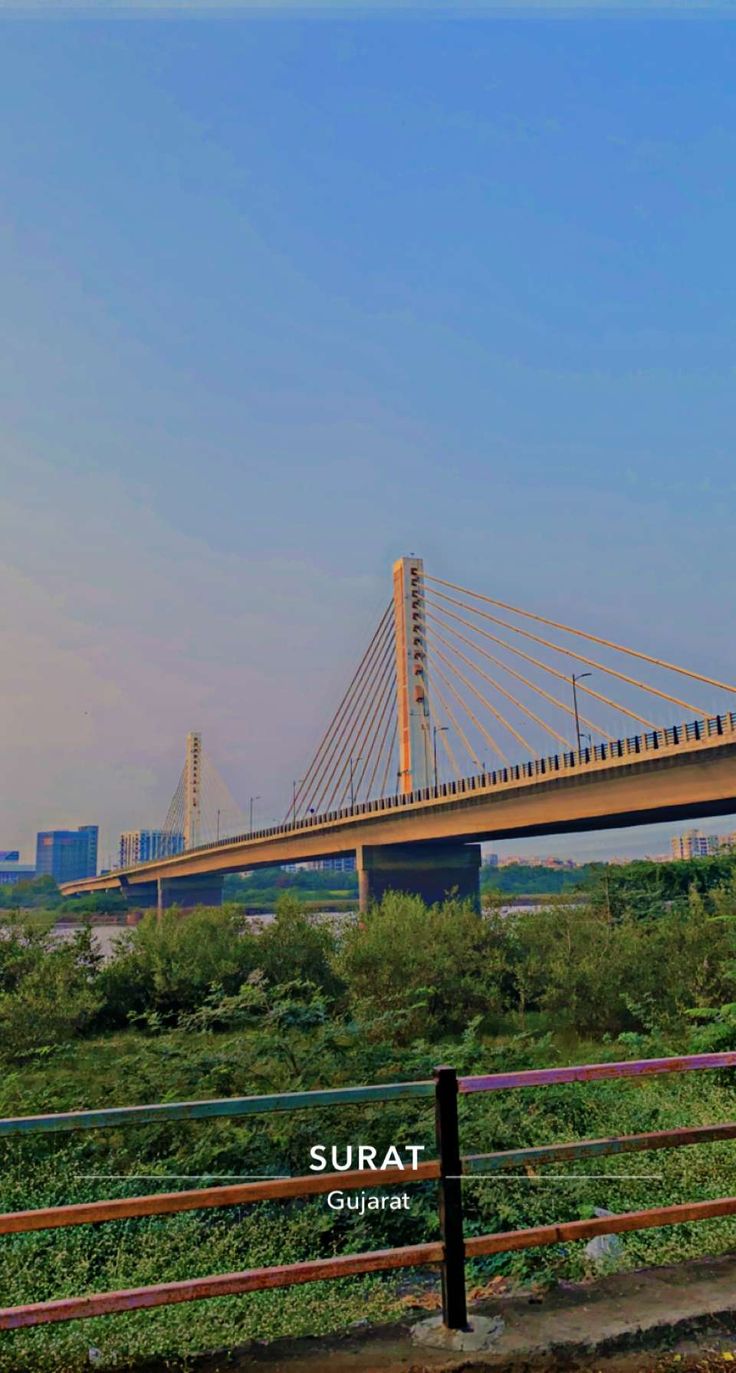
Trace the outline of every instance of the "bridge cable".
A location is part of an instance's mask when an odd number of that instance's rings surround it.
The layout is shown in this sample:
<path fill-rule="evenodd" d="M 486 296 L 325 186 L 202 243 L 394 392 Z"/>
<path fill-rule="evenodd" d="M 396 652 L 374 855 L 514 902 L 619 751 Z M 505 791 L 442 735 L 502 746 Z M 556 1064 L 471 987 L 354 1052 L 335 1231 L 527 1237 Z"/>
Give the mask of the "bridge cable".
<path fill-rule="evenodd" d="M 297 789 L 295 799 L 297 803 L 307 787 L 314 782 L 314 770 L 321 771 L 324 758 L 334 743 L 336 733 L 347 709 L 349 714 L 354 705 L 356 693 L 360 695 L 363 685 L 361 674 L 375 653 L 377 642 L 383 636 L 392 607 L 390 602 L 383 614 L 367 648 L 335 713 L 306 772 Z M 293 802 L 287 815 L 295 808 Z"/>
<path fill-rule="evenodd" d="M 204 842 L 228 838 L 246 831 L 246 818 L 207 751 L 203 749 L 201 759 L 200 790 L 200 840 Z"/>
<path fill-rule="evenodd" d="M 476 727 L 488 743 L 493 751 L 500 757 L 503 763 L 509 765 L 510 760 L 486 728 L 476 716 L 471 707 L 459 695 L 450 681 L 436 662 L 432 662 L 432 674 L 437 673 L 448 688 L 452 691 L 456 698 L 462 705 Z M 485 699 L 476 692 L 485 705 Z"/>
<path fill-rule="evenodd" d="M 398 733 L 398 724 L 395 719 L 391 740 L 388 751 L 385 768 L 381 785 L 380 795 L 385 796 L 391 765 L 395 757 L 395 750 Z M 393 794 L 399 789 L 395 788 Z M 397 778 L 398 776 L 398 766 L 397 768 Z"/>
<path fill-rule="evenodd" d="M 339 724 L 351 695 L 372 652 L 377 639 L 381 636 L 385 628 L 386 622 L 393 609 L 393 605 L 391 601 L 386 608 L 344 695 L 325 732 L 309 767 L 296 792 L 292 805 L 287 813 L 287 819 L 309 782 L 322 753 Z"/>
<path fill-rule="evenodd" d="M 184 814 L 185 766 L 181 772 L 178 783 L 170 804 L 163 827 L 163 832 L 170 836 L 181 836 L 183 846 Z"/>
<path fill-rule="evenodd" d="M 432 705 L 431 697 L 429 700 L 429 709 L 431 720 L 440 738 L 445 752 L 450 762 L 450 766 L 454 771 L 455 780 L 460 780 L 462 775 L 452 746 L 447 736 L 447 730 L 441 726 Z M 436 691 L 436 693 L 442 701 L 441 692 Z M 446 713 L 450 716 L 449 709 Z"/>
<path fill-rule="evenodd" d="M 477 691 L 456 665 L 443 654 L 440 649 L 435 646 L 435 652 L 465 685 L 470 687 L 487 708 L 498 718 L 500 723 L 516 738 L 529 755 L 537 756 L 533 747 L 500 712 L 496 711 L 489 701 Z M 441 669 L 435 664 L 436 671 L 442 675 Z M 442 679 L 447 681 L 446 676 Z"/>
<path fill-rule="evenodd" d="M 486 673 L 462 651 L 450 643 L 438 631 L 433 631 L 433 638 L 455 653 L 479 675 L 492 686 L 498 690 L 532 720 L 559 742 L 569 749 L 571 745 L 569 741 L 529 708 L 511 694 L 505 690 L 497 680 Z M 464 682 L 469 685 L 468 681 L 459 669 L 436 648 L 435 650 L 447 665 L 451 667 Z M 479 693 L 475 693 L 491 709 L 490 703 Z M 518 736 L 526 747 L 531 749 L 531 745 L 525 740 Z M 533 753 L 539 752 L 532 749 Z"/>
<path fill-rule="evenodd" d="M 464 603 L 437 591 L 436 595 L 453 604 L 458 605 L 476 615 L 553 650 L 558 653 L 575 659 L 585 664 L 676 705 L 698 717 L 703 718 L 704 713 L 702 709 L 618 671 L 613 668 L 579 653 L 568 647 L 557 644 L 474 607 L 468 607 Z"/>
<path fill-rule="evenodd" d="M 364 765 L 353 782 L 353 796 L 357 801 L 366 770 L 372 758 L 379 730 L 390 698 L 394 673 L 392 664 L 380 689 L 375 694 L 375 703 L 373 712 L 365 727 L 364 733 L 355 746 L 359 751 L 357 760 Z M 350 778 L 340 799 L 338 808 L 342 808 L 350 791 Z M 380 711 L 380 717 L 376 725 L 376 719 Z"/>
<path fill-rule="evenodd" d="M 391 707 L 396 702 L 396 681 L 395 670 L 388 677 L 379 717 L 358 780 L 356 794 L 359 798 L 370 763 L 373 763 L 371 775 L 363 791 L 363 799 L 368 800 L 372 794 L 373 781 L 380 765 L 384 746 L 392 718 Z"/>
<path fill-rule="evenodd" d="M 371 701 L 376 675 L 380 676 L 387 667 L 389 660 L 389 655 L 393 653 L 393 635 L 389 632 L 384 637 L 367 669 L 366 674 L 351 710 L 350 716 L 345 720 L 343 727 L 320 771 L 319 777 L 314 780 L 309 800 L 315 811 L 321 811 L 325 796 L 329 794 L 331 803 L 342 778 L 344 768 L 339 772 L 333 793 L 329 790 L 341 761 L 356 752 L 356 737 Z"/>
<path fill-rule="evenodd" d="M 366 678 L 362 700 L 366 702 L 365 707 L 355 730 L 349 739 L 347 751 L 343 742 L 341 751 L 315 804 L 315 811 L 321 813 L 325 796 L 329 795 L 329 803 L 325 809 L 330 810 L 346 770 L 349 766 L 350 755 L 356 752 L 356 739 L 363 726 L 373 698 L 376 674 L 381 678 L 392 658 L 394 653 L 393 635 L 391 632 L 385 639 L 382 657 L 377 660 L 372 669 L 370 679 Z M 332 792 L 328 792 L 340 763 L 345 758 Z"/>
<path fill-rule="evenodd" d="M 463 707 L 464 703 L 452 685 L 437 668 L 433 684 L 433 689 L 460 738 L 471 762 L 480 774 L 481 764 L 462 726 L 455 716 L 448 702 L 437 685 L 436 676 L 439 675 Z"/>
<path fill-rule="evenodd" d="M 384 659 L 382 666 L 383 675 L 376 687 L 373 696 L 374 704 L 370 718 L 364 718 L 362 724 L 362 732 L 355 742 L 357 756 L 353 761 L 363 763 L 362 769 L 355 774 L 353 791 L 354 799 L 358 798 L 364 775 L 372 758 L 377 736 L 377 717 L 383 718 L 387 701 L 390 697 L 395 673 L 395 661 L 393 640 L 389 646 L 390 650 L 388 660 Z M 344 808 L 349 791 L 349 779 L 338 802 L 338 808 Z"/>
<path fill-rule="evenodd" d="M 528 687 L 534 692 L 568 715 L 574 720 L 574 712 L 573 707 L 553 695 L 495 655 L 489 652 L 459 631 L 448 625 L 431 611 L 425 609 L 426 617 L 434 621 L 470 647 L 476 652 Z M 614 736 L 579 712 L 579 719 L 597 733 L 610 741 Z M 453 651 L 458 651 L 457 646 L 449 643 Z M 529 660 L 535 663 L 539 662 L 535 659 Z"/>
<path fill-rule="evenodd" d="M 373 800 L 373 787 L 379 767 L 384 756 L 386 740 L 393 720 L 396 725 L 395 716 L 388 708 L 396 702 L 396 678 L 394 674 L 390 681 L 386 704 L 384 708 L 385 724 L 378 748 L 374 766 L 366 787 L 365 800 Z"/>
<path fill-rule="evenodd" d="M 443 604 L 436 607 L 450 618 L 463 624 L 474 632 L 506 648 L 509 652 L 526 660 L 559 679 L 569 684 L 570 677 L 550 665 L 515 647 L 504 640 L 449 610 Z M 607 705 L 652 730 L 657 727 L 653 723 L 625 706 L 591 687 L 578 682 L 577 689 Z M 465 607 L 474 614 L 473 608 Z M 699 716 L 701 712 L 694 712 Z"/>
<path fill-rule="evenodd" d="M 503 727 L 507 729 L 530 755 L 536 756 L 535 750 L 528 740 L 517 731 L 500 712 L 496 710 L 488 700 L 478 689 L 446 655 L 445 656 L 435 643 L 434 652 L 445 664 L 473 693 L 483 706 L 491 712 Z M 509 764 L 509 760 L 505 753 L 496 746 L 496 751 L 500 753 L 505 763 Z M 435 670 L 442 675 L 439 665 L 435 663 Z M 476 668 L 481 676 L 485 675 L 481 670 Z"/>
<path fill-rule="evenodd" d="M 736 693 L 736 686 L 728 684 L 645 653 L 616 643 L 591 633 L 579 630 L 564 624 L 459 586 L 451 582 L 425 574 L 425 580 L 437 583 L 508 611 L 544 624 L 650 663 L 654 665 L 731 693 Z M 673 698 L 667 698 L 681 704 Z"/>

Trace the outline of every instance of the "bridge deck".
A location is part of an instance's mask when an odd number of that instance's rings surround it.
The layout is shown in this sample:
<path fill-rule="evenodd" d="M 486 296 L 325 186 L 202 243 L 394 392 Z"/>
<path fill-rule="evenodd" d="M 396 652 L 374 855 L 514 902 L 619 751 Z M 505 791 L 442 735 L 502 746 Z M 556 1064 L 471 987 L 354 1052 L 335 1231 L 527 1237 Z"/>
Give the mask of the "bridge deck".
<path fill-rule="evenodd" d="M 140 865 L 63 885 L 64 894 L 88 893 L 169 878 L 229 872 L 357 852 L 364 846 L 410 843 L 434 844 L 448 839 L 467 842 L 618 827 L 681 818 L 736 812 L 736 714 L 728 713 L 602 744 L 578 753 L 559 753 L 404 795 L 381 798 L 226 839 Z"/>

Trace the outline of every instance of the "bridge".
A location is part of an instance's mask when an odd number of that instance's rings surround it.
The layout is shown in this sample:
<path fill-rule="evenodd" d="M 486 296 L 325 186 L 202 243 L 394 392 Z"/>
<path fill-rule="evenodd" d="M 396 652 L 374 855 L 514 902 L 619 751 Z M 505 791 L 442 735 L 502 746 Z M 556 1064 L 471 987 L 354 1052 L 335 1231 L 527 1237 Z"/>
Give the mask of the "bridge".
<path fill-rule="evenodd" d="M 166 839 L 159 857 L 63 886 L 65 895 L 120 890 L 138 907 L 220 902 L 224 874 L 355 854 L 362 909 L 391 889 L 415 892 L 431 903 L 452 892 L 478 903 L 481 841 L 570 833 L 736 813 L 736 686 L 425 573 L 421 558 L 403 557 L 393 567 L 393 595 L 280 824 L 257 830 L 245 822 L 195 734 L 188 736 L 185 764 L 164 826 Z"/>

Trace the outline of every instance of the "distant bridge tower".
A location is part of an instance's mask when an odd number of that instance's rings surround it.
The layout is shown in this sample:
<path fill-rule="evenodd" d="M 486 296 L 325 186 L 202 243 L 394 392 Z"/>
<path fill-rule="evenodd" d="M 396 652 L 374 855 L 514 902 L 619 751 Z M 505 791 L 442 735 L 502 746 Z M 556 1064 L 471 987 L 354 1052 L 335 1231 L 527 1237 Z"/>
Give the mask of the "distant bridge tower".
<path fill-rule="evenodd" d="M 405 794 L 433 783 L 431 760 L 432 756 L 428 682 L 423 559 L 405 556 L 394 564 L 393 572 L 399 755 L 399 791 Z"/>
<path fill-rule="evenodd" d="M 183 829 L 185 849 L 190 849 L 200 844 L 201 826 L 202 745 L 201 734 L 190 732 L 187 737 L 184 777 L 184 818 Z"/>

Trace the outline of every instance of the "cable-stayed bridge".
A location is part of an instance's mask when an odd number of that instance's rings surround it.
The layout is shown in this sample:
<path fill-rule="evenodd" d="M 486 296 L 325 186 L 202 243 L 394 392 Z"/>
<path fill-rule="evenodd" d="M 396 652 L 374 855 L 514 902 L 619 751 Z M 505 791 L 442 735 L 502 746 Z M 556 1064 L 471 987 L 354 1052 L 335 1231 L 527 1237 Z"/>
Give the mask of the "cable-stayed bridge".
<path fill-rule="evenodd" d="M 138 905 L 219 901 L 224 873 L 355 852 L 363 906 L 390 888 L 414 891 L 433 901 L 453 890 L 477 900 L 481 840 L 576 832 L 736 812 L 736 687 L 713 677 L 426 573 L 421 559 L 409 556 L 394 564 L 392 596 L 310 762 L 294 791 L 282 824 L 256 830 L 246 821 L 194 734 L 188 737 L 185 765 L 164 826 L 169 841 L 160 859 L 64 886 L 68 894 L 120 888 Z"/>

